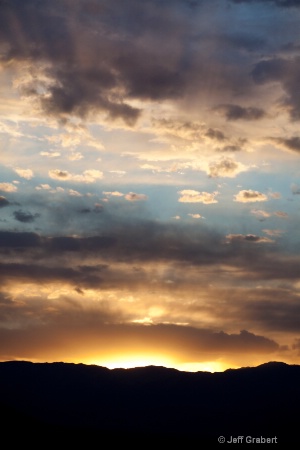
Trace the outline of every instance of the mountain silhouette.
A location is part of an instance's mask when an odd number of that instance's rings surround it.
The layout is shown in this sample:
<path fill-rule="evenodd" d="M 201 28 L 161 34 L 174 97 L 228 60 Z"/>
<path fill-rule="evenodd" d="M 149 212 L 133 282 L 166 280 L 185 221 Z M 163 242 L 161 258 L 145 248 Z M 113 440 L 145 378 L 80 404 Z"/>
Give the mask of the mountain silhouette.
<path fill-rule="evenodd" d="M 218 445 L 218 436 L 224 436 L 226 441 L 242 435 L 244 444 L 246 437 L 258 439 L 273 439 L 272 443 L 283 446 L 300 443 L 298 431 L 300 396 L 300 366 L 276 362 L 213 373 L 205 372 L 182 372 L 175 369 L 153 366 L 130 369 L 109 369 L 93 365 L 62 363 L 36 363 L 21 361 L 0 362 L 0 383 L 1 435 L 16 439 L 45 442 L 66 438 L 69 443 L 88 442 L 98 442 L 100 447 L 105 439 L 111 442 L 120 440 L 124 443 L 157 443 L 174 444 L 182 442 L 186 449 L 189 444 L 213 444 Z"/>

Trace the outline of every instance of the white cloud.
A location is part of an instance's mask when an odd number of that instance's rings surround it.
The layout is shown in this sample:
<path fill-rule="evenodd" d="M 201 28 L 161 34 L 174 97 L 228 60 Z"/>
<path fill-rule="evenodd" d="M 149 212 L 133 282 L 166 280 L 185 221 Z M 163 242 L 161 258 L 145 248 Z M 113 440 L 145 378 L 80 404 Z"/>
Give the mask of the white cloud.
<path fill-rule="evenodd" d="M 82 193 L 81 195 L 78 191 L 71 189 L 69 189 L 69 195 L 78 197 L 82 197 Z"/>
<path fill-rule="evenodd" d="M 40 185 L 35 187 L 36 190 L 50 190 L 51 188 L 52 187 L 48 184 L 40 184 Z"/>
<path fill-rule="evenodd" d="M 119 197 L 124 196 L 124 194 L 118 191 L 103 191 L 103 194 L 107 196 L 114 196 Z"/>
<path fill-rule="evenodd" d="M 125 199 L 128 201 L 138 201 L 147 200 L 147 196 L 143 194 L 138 194 L 133 192 L 129 192 L 129 193 L 125 195 Z"/>
<path fill-rule="evenodd" d="M 83 159 L 83 155 L 79 152 L 73 152 L 69 157 L 68 159 L 71 161 L 77 161 Z"/>
<path fill-rule="evenodd" d="M 262 231 L 268 235 L 271 236 L 277 236 L 277 237 L 282 235 L 285 231 L 284 230 L 276 229 L 270 230 L 272 229 L 263 229 Z"/>
<path fill-rule="evenodd" d="M 271 217 L 272 214 L 266 211 L 257 209 L 253 209 L 252 211 L 251 209 L 251 213 L 257 216 L 257 217 L 261 217 L 266 218 Z"/>
<path fill-rule="evenodd" d="M 61 154 L 58 152 L 53 152 L 41 151 L 40 154 L 41 156 L 45 156 L 50 158 L 59 157 Z"/>
<path fill-rule="evenodd" d="M 15 168 L 14 170 L 19 176 L 28 180 L 32 179 L 34 175 L 33 171 L 31 169 L 27 169 Z"/>
<path fill-rule="evenodd" d="M 220 193 L 216 192 L 211 193 L 205 192 L 201 192 L 193 190 L 183 190 L 178 192 L 181 196 L 178 201 L 184 203 L 202 203 L 207 204 L 218 203 L 218 201 L 214 198 Z"/>
<path fill-rule="evenodd" d="M 199 214 L 193 214 L 192 213 L 188 214 L 188 215 L 195 219 L 199 219 L 204 217 Z"/>
<path fill-rule="evenodd" d="M 53 179 L 59 180 L 62 181 L 73 181 L 87 183 L 92 183 L 96 181 L 97 179 L 101 179 L 103 176 L 103 172 L 96 170 L 86 170 L 81 174 L 73 174 L 69 172 L 64 170 L 55 169 L 49 171 L 49 176 Z"/>
<path fill-rule="evenodd" d="M 250 189 L 251 190 L 243 190 L 239 191 L 239 193 L 235 195 L 235 201 L 245 203 L 252 202 L 256 202 L 267 201 L 268 197 L 264 194 Z"/>
<path fill-rule="evenodd" d="M 5 183 L 0 183 L 0 191 L 9 192 L 15 192 L 19 189 L 16 186 L 11 183 L 9 183 L 3 182 Z"/>

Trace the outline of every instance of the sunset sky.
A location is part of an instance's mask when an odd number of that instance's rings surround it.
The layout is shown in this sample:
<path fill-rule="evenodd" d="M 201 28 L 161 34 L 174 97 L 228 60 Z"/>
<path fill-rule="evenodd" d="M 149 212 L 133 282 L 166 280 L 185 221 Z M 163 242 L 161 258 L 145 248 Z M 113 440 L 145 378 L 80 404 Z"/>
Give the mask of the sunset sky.
<path fill-rule="evenodd" d="M 274 360 L 300 365 L 300 0 L 0 0 L 0 360 L 63 361 L 117 367 L 157 364 L 188 371 L 221 371 L 230 367 L 251 366 Z"/>

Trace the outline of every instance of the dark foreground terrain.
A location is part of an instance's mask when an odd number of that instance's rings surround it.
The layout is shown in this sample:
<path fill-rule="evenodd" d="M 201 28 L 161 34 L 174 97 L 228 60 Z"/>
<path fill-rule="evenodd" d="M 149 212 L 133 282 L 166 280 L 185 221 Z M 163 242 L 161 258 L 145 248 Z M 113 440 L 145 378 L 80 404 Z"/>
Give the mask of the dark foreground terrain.
<path fill-rule="evenodd" d="M 226 441 L 234 441 L 230 445 L 239 448 L 241 440 L 246 445 L 264 444 L 263 448 L 299 448 L 300 438 L 299 424 L 300 414 L 300 366 L 274 362 L 251 368 L 244 368 L 211 374 L 205 372 L 191 373 L 151 366 L 143 368 L 110 370 L 102 367 L 77 364 L 55 363 L 36 363 L 11 361 L 0 363 L 0 386 L 1 438 L 8 438 L 11 444 L 19 442 L 37 443 L 41 449 L 46 444 L 59 445 L 61 438 L 70 444 L 81 443 L 84 448 L 105 448 L 107 443 L 132 444 L 144 448 L 149 444 L 169 448 L 175 443 L 184 448 L 208 448 L 214 444 L 223 448 L 218 442 L 218 436 L 224 436 Z M 262 438 L 274 440 L 263 442 Z"/>

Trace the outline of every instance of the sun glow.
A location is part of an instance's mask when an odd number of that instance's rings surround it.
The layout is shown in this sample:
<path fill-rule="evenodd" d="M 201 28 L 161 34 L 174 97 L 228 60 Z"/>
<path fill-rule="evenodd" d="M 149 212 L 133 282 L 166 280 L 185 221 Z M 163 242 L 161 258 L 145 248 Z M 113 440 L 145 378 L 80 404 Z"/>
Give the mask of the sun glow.
<path fill-rule="evenodd" d="M 136 354 L 126 355 L 127 354 L 120 355 L 116 355 L 109 357 L 105 357 L 102 359 L 94 358 L 89 361 L 88 364 L 93 364 L 112 369 L 121 368 L 128 369 L 137 367 L 158 366 L 162 366 L 168 368 L 173 368 L 180 371 L 191 372 L 205 371 L 206 372 L 221 372 L 230 367 L 222 362 L 218 361 L 192 362 L 182 362 L 168 356 L 145 354 L 140 354 Z M 230 366 L 231 368 L 235 367 Z"/>
<path fill-rule="evenodd" d="M 174 361 L 169 357 L 160 356 L 154 355 L 144 355 L 135 354 L 131 355 L 119 355 L 108 359 L 104 358 L 101 360 L 94 360 L 90 363 L 105 367 L 110 369 L 121 368 L 129 369 L 130 368 L 151 366 L 162 366 L 170 368 L 174 368 Z"/>

